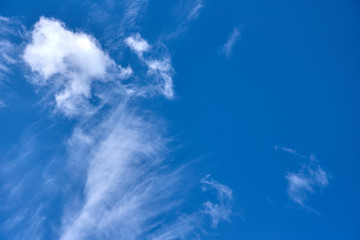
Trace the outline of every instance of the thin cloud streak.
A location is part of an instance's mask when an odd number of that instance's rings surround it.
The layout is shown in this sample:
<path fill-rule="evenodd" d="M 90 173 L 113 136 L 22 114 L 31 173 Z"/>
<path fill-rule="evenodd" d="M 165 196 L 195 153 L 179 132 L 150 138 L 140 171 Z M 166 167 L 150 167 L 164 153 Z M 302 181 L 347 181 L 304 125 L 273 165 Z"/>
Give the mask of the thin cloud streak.
<path fill-rule="evenodd" d="M 233 48 L 235 44 L 240 38 L 240 31 L 236 28 L 234 28 L 234 29 L 228 38 L 228 39 L 221 49 L 221 53 L 225 55 L 228 59 L 232 54 Z"/>
<path fill-rule="evenodd" d="M 189 8 L 187 12 L 188 12 L 187 19 L 188 21 L 192 21 L 198 18 L 200 14 L 201 10 L 204 6 L 204 1 L 202 0 L 195 0 L 197 1 L 192 1 L 193 3 L 193 5 Z"/>
<path fill-rule="evenodd" d="M 23 37 L 23 35 L 25 30 L 23 26 L 15 19 L 8 18 L 0 16 L 0 83 L 5 80 L 7 75 L 12 73 L 11 67 L 19 62 L 18 55 L 21 47 L 9 40 L 13 38 L 17 39 Z"/>
<path fill-rule="evenodd" d="M 177 13 L 180 19 L 178 20 L 178 24 L 175 30 L 174 30 L 162 37 L 164 41 L 168 41 L 173 39 L 177 39 L 186 32 L 189 27 L 189 24 L 195 21 L 200 15 L 202 10 L 205 6 L 205 1 L 203 0 L 187 0 L 185 1 L 180 1 L 180 2 L 177 8 Z"/>

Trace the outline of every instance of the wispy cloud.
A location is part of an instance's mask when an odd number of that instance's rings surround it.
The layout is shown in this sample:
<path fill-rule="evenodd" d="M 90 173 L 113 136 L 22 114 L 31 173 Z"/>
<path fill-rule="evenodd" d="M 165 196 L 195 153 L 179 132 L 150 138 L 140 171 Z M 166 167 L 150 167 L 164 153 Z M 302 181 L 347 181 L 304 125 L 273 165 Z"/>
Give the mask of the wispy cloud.
<path fill-rule="evenodd" d="M 295 172 L 288 172 L 286 176 L 288 183 L 288 187 L 287 191 L 290 198 L 292 200 L 296 203 L 302 206 L 305 206 L 305 202 L 307 199 L 309 194 L 313 194 L 316 189 L 320 189 L 325 187 L 329 184 L 328 179 L 328 174 L 322 169 L 320 165 L 318 165 L 313 167 L 307 166 L 302 167 L 299 171 Z"/>
<path fill-rule="evenodd" d="M 275 145 L 274 147 L 275 151 L 280 151 L 285 152 L 297 157 L 298 158 L 303 159 L 308 158 L 312 159 L 313 157 L 313 155 L 308 156 L 301 154 L 295 149 L 287 147 L 286 147 Z"/>
<path fill-rule="evenodd" d="M 148 4 L 148 0 L 127 0 L 129 1 L 124 1 L 125 9 L 125 15 L 123 21 L 125 23 L 131 26 L 132 26 L 135 24 L 136 20 L 140 18 L 142 14 L 142 11 L 146 8 Z"/>
<path fill-rule="evenodd" d="M 10 70 L 9 65 L 13 65 L 15 62 L 14 58 L 11 56 L 14 50 L 14 46 L 8 41 L 0 41 L 0 77 L 3 77 L 4 74 L 6 74 L 10 73 Z"/>
<path fill-rule="evenodd" d="M 88 17 L 88 28 L 92 28 L 94 26 L 99 26 L 97 38 L 101 41 L 104 47 L 111 52 L 111 55 L 121 57 L 121 52 L 117 51 L 123 44 L 123 38 L 129 32 L 139 28 L 138 22 L 145 15 L 148 4 L 148 0 L 138 0 L 110 1 L 92 1 L 82 0 L 83 5 L 85 6 Z M 116 9 L 116 11 L 112 10 Z"/>
<path fill-rule="evenodd" d="M 9 78 L 16 72 L 16 68 L 19 67 L 20 59 L 20 55 L 23 49 L 22 42 L 24 36 L 25 30 L 24 26 L 17 19 L 13 18 L 8 18 L 0 16 L 0 102 L 4 103 L 0 107 L 0 108 L 5 106 L 8 103 L 9 99 L 13 98 L 15 94 L 12 90 L 12 82 Z"/>
<path fill-rule="evenodd" d="M 173 68 L 171 64 L 171 60 L 167 53 L 161 53 L 157 58 L 149 57 L 144 57 L 143 53 L 148 52 L 151 48 L 147 41 L 143 39 L 139 33 L 130 36 L 125 39 L 125 43 L 130 49 L 134 51 L 142 62 L 147 66 L 148 70 L 147 74 L 154 76 L 156 80 L 160 80 L 160 85 L 157 81 L 156 84 L 152 84 L 152 88 L 156 91 L 161 93 L 170 100 L 174 97 L 173 82 L 173 76 L 174 72 Z M 157 53 L 152 53 L 153 55 Z"/>
<path fill-rule="evenodd" d="M 197 229 L 201 227 L 201 220 L 200 216 L 196 214 L 191 214 L 193 215 L 189 215 L 179 216 L 176 221 L 170 224 L 165 228 L 161 228 L 150 236 L 149 239 L 154 240 L 164 240 L 185 239 L 200 239 L 200 237 L 198 233 L 197 234 Z"/>
<path fill-rule="evenodd" d="M 95 236 L 99 238 L 136 239 L 146 235 L 151 229 L 151 219 L 156 217 L 165 212 L 177 204 L 177 201 L 167 201 L 179 188 L 178 183 L 180 179 L 179 172 L 175 171 L 170 172 L 162 167 L 167 141 L 161 134 L 161 130 L 151 121 L 147 121 L 138 115 L 134 115 L 128 106 L 120 104 L 100 126 L 94 126 L 96 131 L 88 132 L 86 139 L 92 139 L 83 142 L 89 149 L 93 149 L 90 154 L 85 153 L 87 168 L 83 202 L 74 209 L 74 204 L 69 204 L 68 214 L 65 215 L 61 239 L 86 239 L 90 236 Z M 81 126 L 77 126 L 81 131 L 86 132 Z M 81 158 L 78 166 L 83 167 Z"/>
<path fill-rule="evenodd" d="M 41 191 L 30 200 L 33 208 L 21 212 L 18 218 L 12 218 L 7 222 L 7 226 L 21 225 L 24 219 L 33 219 L 33 224 L 26 220 L 27 231 L 17 233 L 18 238 L 26 234 L 34 239 L 44 237 L 46 215 L 43 210 L 48 203 L 43 201 L 36 202 L 42 195 L 42 191 L 54 195 L 62 195 L 61 227 L 54 230 L 62 240 L 83 239 L 178 239 L 198 236 L 205 225 L 200 224 L 206 217 L 210 217 L 212 227 L 216 227 L 220 221 L 229 221 L 231 213 L 232 190 L 207 176 L 201 182 L 204 191 L 210 190 L 216 193 L 216 201 L 205 201 L 197 211 L 180 213 L 182 204 L 187 201 L 184 195 L 189 188 L 193 188 L 194 183 L 187 185 L 183 184 L 190 175 L 185 167 L 172 165 L 167 159 L 169 140 L 166 134 L 166 123 L 148 109 L 142 109 L 138 103 L 149 96 L 141 92 L 159 91 L 167 98 L 173 98 L 173 70 L 170 57 L 165 53 L 155 51 L 149 43 L 138 34 L 130 35 L 124 42 L 137 55 L 140 62 L 146 69 L 146 76 L 154 82 L 149 85 L 142 82 L 131 83 L 135 76 L 144 77 L 142 74 L 120 66 L 104 51 L 94 37 L 86 33 L 70 31 L 61 21 L 42 17 L 35 25 L 23 55 L 24 62 L 30 67 L 31 73 L 28 79 L 45 99 L 53 99 L 53 102 L 45 101 L 48 107 L 54 109 L 58 114 L 73 118 L 75 122 L 71 137 L 66 140 L 65 150 L 67 154 L 66 160 L 60 160 L 64 164 L 58 167 L 57 174 L 62 174 L 61 181 L 50 174 L 43 174 L 44 184 L 40 186 Z M 61 183 L 62 188 L 54 187 L 54 182 Z M 49 166 L 55 162 L 51 161 Z"/>
<path fill-rule="evenodd" d="M 275 146 L 275 150 L 279 150 L 293 155 L 302 160 L 300 166 L 300 168 L 296 171 L 288 171 L 285 177 L 288 183 L 287 190 L 288 195 L 291 200 L 297 204 L 307 209 L 317 213 L 317 211 L 309 207 L 307 203 L 310 194 L 314 194 L 317 191 L 324 188 L 329 185 L 329 174 L 320 166 L 319 162 L 314 155 L 306 156 L 308 155 L 301 154 L 297 151 L 293 149 L 285 147 Z"/>
<path fill-rule="evenodd" d="M 19 52 L 19 48 L 18 44 L 16 44 L 9 40 L 11 38 L 17 38 L 22 36 L 24 30 L 22 25 L 16 20 L 0 16 L 0 82 L 4 79 L 7 74 L 11 73 L 11 68 L 14 64 L 18 62 L 17 55 Z"/>
<path fill-rule="evenodd" d="M 203 208 L 190 214 L 183 214 L 177 217 L 177 219 L 169 224 L 167 226 L 156 231 L 151 235 L 150 239 L 168 240 L 175 239 L 200 239 L 200 232 L 204 230 L 204 226 L 206 218 L 210 218 L 212 228 L 216 228 L 221 221 L 230 222 L 230 216 L 232 215 L 231 204 L 233 200 L 232 194 L 232 190 L 228 187 L 214 180 L 208 175 L 201 179 L 202 189 L 205 192 L 211 192 L 216 194 L 216 200 L 208 200 L 203 203 Z"/>
<path fill-rule="evenodd" d="M 191 4 L 189 4 L 186 13 L 187 11 L 187 20 L 190 21 L 195 20 L 200 14 L 201 10 L 204 6 L 204 1 L 202 0 L 194 0 L 196 1 L 191 1 Z"/>
<path fill-rule="evenodd" d="M 181 36 L 184 36 L 189 27 L 190 23 L 194 22 L 200 15 L 202 10 L 205 6 L 205 1 L 203 0 L 186 0 L 184 1 L 180 1 L 179 4 L 176 9 L 176 14 L 175 14 L 178 18 L 177 24 L 175 28 L 169 33 L 162 37 L 167 41 L 173 39 L 177 39 Z"/>
<path fill-rule="evenodd" d="M 232 191 L 230 188 L 211 179 L 209 175 L 202 179 L 202 185 L 203 191 L 207 191 L 212 189 L 217 191 L 217 195 L 218 203 L 214 203 L 207 200 L 204 204 L 204 208 L 203 212 L 211 217 L 212 223 L 212 227 L 216 228 L 220 221 L 226 221 L 230 222 L 230 215 L 232 214 L 231 205 L 232 199 L 233 201 Z"/>
<path fill-rule="evenodd" d="M 59 195 L 60 186 L 47 180 L 58 177 L 59 169 L 51 174 L 51 178 L 47 178 L 49 168 L 52 168 L 47 164 L 51 161 L 52 155 L 45 151 L 48 157 L 42 161 L 39 161 L 39 156 L 44 149 L 44 146 L 50 142 L 41 140 L 43 135 L 49 134 L 51 129 L 54 125 L 45 127 L 41 122 L 36 122 L 26 128 L 19 142 L 3 156 L 1 156 L 1 165 L 0 178 L 3 180 L 0 185 L 1 201 L 2 206 L 0 210 L 3 217 L 0 231 L 7 234 L 10 239 L 44 239 L 44 232 L 54 224 L 54 220 L 49 218 L 45 212 L 49 209 L 49 205 L 54 200 L 54 196 Z"/>
<path fill-rule="evenodd" d="M 222 47 L 221 52 L 223 54 L 228 58 L 232 55 L 233 48 L 235 44 L 240 38 L 240 32 L 238 28 L 234 28 L 234 29 L 230 35 L 229 36 L 226 42 Z"/>

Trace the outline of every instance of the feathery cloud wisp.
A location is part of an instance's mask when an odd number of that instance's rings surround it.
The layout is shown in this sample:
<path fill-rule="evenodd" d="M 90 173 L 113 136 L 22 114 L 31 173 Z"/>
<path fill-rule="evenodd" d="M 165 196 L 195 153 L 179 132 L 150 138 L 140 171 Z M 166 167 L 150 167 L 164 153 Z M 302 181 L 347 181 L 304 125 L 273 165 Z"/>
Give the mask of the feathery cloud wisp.
<path fill-rule="evenodd" d="M 188 10 L 187 20 L 190 21 L 195 20 L 200 14 L 201 10 L 204 6 L 204 1 L 202 0 L 197 0 L 195 1 L 191 1 L 192 3 L 191 7 Z"/>
<path fill-rule="evenodd" d="M 275 150 L 279 150 L 294 155 L 296 158 L 305 160 L 301 164 L 299 169 L 295 172 L 291 171 L 287 172 L 285 177 L 288 183 L 287 189 L 288 197 L 294 202 L 299 205 L 308 209 L 314 210 L 308 207 L 306 203 L 307 199 L 310 194 L 314 194 L 317 190 L 321 189 L 329 185 L 329 175 L 320 165 L 317 159 L 312 155 L 308 156 L 306 155 L 300 154 L 295 150 L 291 148 L 283 147 L 279 146 L 275 146 Z"/>
<path fill-rule="evenodd" d="M 221 184 L 216 181 L 212 179 L 211 180 L 209 174 L 201 180 L 202 184 L 203 191 L 212 190 L 210 189 L 216 190 L 217 194 L 218 202 L 220 203 L 214 203 L 207 200 L 203 205 L 204 207 L 203 212 L 211 217 L 212 223 L 212 227 L 215 229 L 220 221 L 226 221 L 230 222 L 230 216 L 232 212 L 231 209 L 231 203 L 233 199 L 232 194 L 232 190 L 225 185 Z"/>
<path fill-rule="evenodd" d="M 231 190 L 225 186 L 207 178 L 202 181 L 205 189 L 214 189 L 217 193 L 218 203 L 207 201 L 200 210 L 178 216 L 181 205 L 185 200 L 180 192 L 185 192 L 183 182 L 187 175 L 182 167 L 171 167 L 166 161 L 169 140 L 164 133 L 163 121 L 147 110 L 142 110 L 137 104 L 143 91 L 158 91 L 168 98 L 173 98 L 173 70 L 170 59 L 165 53 L 153 58 L 150 45 L 139 34 L 131 36 L 124 42 L 138 55 L 140 63 L 146 67 L 146 74 L 154 81 L 151 85 L 117 82 L 132 73 L 120 67 L 104 52 L 94 38 L 84 33 L 77 33 L 66 29 L 64 24 L 54 19 L 41 18 L 31 33 L 31 42 L 26 46 L 23 58 L 34 74 L 29 81 L 42 90 L 45 97 L 54 96 L 56 105 L 51 105 L 61 114 L 76 118 L 76 123 L 66 148 L 68 155 L 65 170 L 69 180 L 64 183 L 64 206 L 59 239 L 65 240 L 94 238 L 99 239 L 173 239 L 195 235 L 198 229 L 205 226 L 193 224 L 198 220 L 210 215 L 213 228 L 222 220 L 229 221 Z M 95 96 L 108 105 L 106 109 L 103 105 L 92 105 L 91 100 Z M 44 226 L 41 222 L 30 230 L 36 232 Z M 37 219 L 42 219 L 39 212 L 29 213 Z M 170 216 L 165 225 L 157 219 Z"/>
<path fill-rule="evenodd" d="M 288 182 L 288 186 L 287 191 L 290 199 L 301 206 L 305 206 L 305 202 L 308 197 L 308 195 L 314 193 L 316 189 L 325 187 L 329 184 L 328 179 L 328 174 L 318 165 L 314 167 L 306 166 L 301 169 L 297 172 L 287 172 L 286 178 Z"/>
<path fill-rule="evenodd" d="M 130 49 L 136 53 L 142 63 L 146 65 L 148 69 L 148 74 L 152 75 L 156 79 L 160 81 L 160 84 L 152 85 L 155 91 L 162 93 L 166 98 L 171 99 L 174 97 L 173 82 L 173 75 L 174 71 L 172 67 L 170 57 L 165 54 L 161 54 L 161 55 L 158 59 L 149 57 L 144 57 L 142 53 L 148 52 L 151 48 L 147 41 L 143 39 L 139 33 L 130 36 L 125 39 L 125 43 Z"/>
<path fill-rule="evenodd" d="M 17 56 L 18 48 L 15 44 L 8 40 L 11 37 L 17 37 L 22 35 L 23 31 L 21 24 L 16 20 L 0 16 L 0 82 L 2 81 L 5 75 L 11 73 L 10 65 L 11 66 L 18 62 Z"/>
<path fill-rule="evenodd" d="M 240 38 L 240 31 L 236 28 L 234 28 L 234 29 L 230 35 L 229 36 L 226 42 L 222 47 L 221 52 L 223 54 L 228 58 L 231 56 L 233 49 L 233 48 L 235 44 Z"/>

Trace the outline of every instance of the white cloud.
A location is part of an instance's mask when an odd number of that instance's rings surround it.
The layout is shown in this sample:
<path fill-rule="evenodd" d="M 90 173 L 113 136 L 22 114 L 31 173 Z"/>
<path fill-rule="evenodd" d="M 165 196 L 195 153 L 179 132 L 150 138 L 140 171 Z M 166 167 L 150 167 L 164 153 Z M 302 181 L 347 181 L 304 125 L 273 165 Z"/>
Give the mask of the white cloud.
<path fill-rule="evenodd" d="M 275 146 L 275 150 L 279 150 L 284 152 L 289 153 L 304 161 L 296 172 L 292 171 L 287 172 L 285 177 L 288 183 L 287 190 L 288 196 L 292 201 L 301 206 L 314 212 L 317 211 L 307 206 L 307 201 L 310 194 L 314 194 L 317 191 L 329 185 L 329 174 L 322 168 L 317 160 L 314 155 L 307 156 L 299 153 L 294 149 L 285 147 Z"/>
<path fill-rule="evenodd" d="M 279 146 L 275 145 L 274 148 L 276 151 L 281 150 L 279 151 L 287 152 L 291 154 L 297 155 L 297 151 L 294 149 L 286 147 Z"/>
<path fill-rule="evenodd" d="M 143 39 L 139 33 L 137 33 L 133 35 L 128 37 L 125 39 L 125 43 L 139 56 L 142 57 L 143 52 L 146 52 L 150 50 L 151 46 Z"/>
<path fill-rule="evenodd" d="M 122 77 L 128 77 L 132 70 L 118 67 L 101 49 L 94 38 L 84 33 L 76 33 L 66 29 L 64 24 L 54 19 L 50 19 L 42 17 L 35 25 L 32 35 L 32 42 L 26 46 L 23 57 L 26 63 L 30 66 L 32 71 L 40 74 L 31 80 L 33 84 L 40 86 L 50 86 L 55 91 L 55 96 L 56 108 L 68 116 L 71 116 L 89 113 L 91 108 L 87 101 L 91 98 L 91 86 L 94 81 L 105 81 L 109 80 L 110 76 L 109 72 L 114 70 L 118 72 L 117 76 Z"/>
<path fill-rule="evenodd" d="M 155 91 L 163 94 L 166 98 L 171 99 L 174 97 L 173 82 L 173 77 L 174 71 L 172 66 L 170 57 L 165 54 L 161 54 L 161 55 L 158 59 L 149 57 L 144 57 L 142 53 L 150 51 L 151 46 L 147 42 L 147 41 L 143 39 L 139 33 L 130 36 L 125 39 L 125 43 L 131 50 L 135 52 L 141 61 L 147 66 L 148 70 L 148 74 L 154 76 L 156 81 L 155 82 L 150 89 L 154 89 Z"/>
<path fill-rule="evenodd" d="M 38 179 L 45 182 L 34 195 L 31 206 L 36 206 L 36 200 L 41 196 L 45 200 L 35 208 L 22 212 L 21 219 L 11 218 L 12 224 L 25 218 L 26 224 L 21 223 L 29 228 L 16 235 L 21 237 L 27 233 L 34 239 L 41 238 L 47 222 L 41 204 L 50 206 L 45 190 L 52 193 L 48 195 L 61 195 L 62 201 L 65 203 L 60 230 L 56 230 L 61 240 L 84 239 L 183 239 L 193 236 L 198 236 L 197 231 L 205 226 L 200 224 L 203 218 L 210 216 L 212 223 L 212 227 L 216 227 L 219 221 L 228 221 L 231 213 L 232 190 L 208 177 L 202 179 L 203 191 L 212 190 L 216 192 L 217 201 L 205 201 L 200 210 L 189 213 L 179 214 L 187 188 L 194 187 L 184 184 L 189 173 L 182 167 L 170 167 L 167 161 L 168 139 L 164 133 L 165 123 L 146 109 L 142 111 L 137 92 L 144 90 L 148 92 L 157 91 L 169 98 L 173 97 L 173 78 L 174 72 L 170 57 L 166 54 L 157 52 L 139 35 L 134 35 L 126 43 L 139 57 L 141 63 L 146 69 L 146 76 L 155 80 L 152 84 L 136 86 L 132 82 L 128 86 L 116 80 L 129 77 L 133 73 L 130 67 L 126 68 L 117 65 L 100 47 L 94 38 L 84 33 L 69 31 L 61 21 L 42 17 L 35 25 L 31 35 L 31 42 L 26 46 L 23 56 L 24 60 L 35 74 L 30 79 L 31 83 L 45 91 L 45 98 L 51 97 L 55 102 L 55 109 L 68 116 L 88 115 L 76 119 L 72 135 L 67 142 L 66 149 L 68 156 L 65 166 L 57 169 L 57 174 L 62 174 L 57 187 L 53 189 L 55 176 L 44 171 L 43 177 Z M 90 103 L 95 96 L 100 98 L 103 102 L 110 103 L 106 109 Z M 20 193 L 25 189 L 19 189 L 16 193 Z M 102 85 L 97 90 L 96 85 Z M 33 226 L 29 220 L 34 220 Z"/>
<path fill-rule="evenodd" d="M 92 125 L 90 130 L 80 123 L 77 127 L 69 146 L 70 154 L 69 164 L 76 178 L 77 172 L 82 172 L 80 179 L 85 175 L 84 192 L 69 203 L 67 213 L 63 219 L 63 226 L 60 239 L 64 240 L 81 239 L 86 239 L 92 236 L 98 239 L 177 239 L 183 236 L 191 234 L 195 229 L 193 220 L 196 215 L 185 215 L 165 224 L 154 219 L 166 216 L 174 216 L 183 201 L 183 196 L 186 186 L 182 184 L 188 173 L 182 169 L 167 168 L 165 163 L 168 139 L 163 135 L 158 119 L 150 120 L 149 115 L 145 118 L 133 112 L 126 103 L 122 102 L 98 125 Z M 79 153 L 79 149 L 90 149 L 90 152 L 86 151 Z M 77 180 L 72 184 L 77 184 Z"/>
<path fill-rule="evenodd" d="M 200 239 L 199 231 L 204 230 L 204 220 L 209 217 L 211 221 L 211 228 L 217 228 L 219 222 L 223 221 L 230 222 L 230 216 L 232 215 L 231 204 L 233 199 L 232 194 L 232 190 L 228 187 L 212 179 L 208 175 L 201 180 L 202 186 L 203 191 L 211 191 L 216 193 L 216 201 L 205 201 L 203 204 L 203 208 L 198 211 L 188 214 L 178 216 L 176 220 L 172 222 L 167 224 L 163 227 L 151 234 L 149 239 L 158 240 L 187 239 Z"/>
<path fill-rule="evenodd" d="M 196 232 L 197 228 L 201 227 L 200 226 L 201 218 L 196 214 L 191 214 L 193 215 L 189 215 L 179 216 L 176 221 L 172 223 L 167 225 L 166 227 L 161 228 L 149 237 L 149 239 L 154 240 L 163 240 L 186 239 L 200 239 L 199 235 Z"/>
<path fill-rule="evenodd" d="M 202 0 L 194 0 L 196 1 L 191 1 L 192 5 L 189 8 L 187 12 L 188 12 L 187 19 L 188 21 L 195 20 L 200 14 L 201 10 L 204 6 L 204 1 Z"/>
<path fill-rule="evenodd" d="M 201 181 L 203 184 L 202 189 L 203 187 L 203 191 L 207 191 L 209 189 L 213 189 L 217 190 L 218 195 L 219 199 L 225 199 L 232 200 L 232 190 L 228 187 L 225 185 L 221 184 L 214 180 L 210 178 L 210 175 L 208 175 L 201 180 Z"/>
<path fill-rule="evenodd" d="M 149 70 L 149 74 L 151 74 L 157 76 L 161 78 L 163 82 L 159 87 L 160 91 L 162 92 L 164 96 L 170 99 L 173 98 L 174 94 L 173 87 L 173 81 L 172 77 L 173 73 L 173 69 L 171 63 L 170 58 L 166 57 L 162 58 L 164 59 L 158 60 L 150 60 L 145 62 L 147 63 Z"/>
<path fill-rule="evenodd" d="M 233 199 L 232 194 L 232 190 L 228 187 L 210 178 L 209 175 L 202 179 L 202 184 L 203 191 L 206 191 L 212 189 L 216 190 L 219 203 L 214 203 L 207 201 L 203 204 L 204 208 L 203 212 L 211 217 L 212 223 L 212 227 L 215 229 L 220 221 L 226 221 L 230 222 L 230 216 L 232 213 L 231 207 L 231 203 Z"/>
<path fill-rule="evenodd" d="M 14 46 L 9 41 L 3 40 L 2 42 L 0 39 L 0 76 L 6 73 L 8 73 L 10 72 L 9 65 L 11 65 L 15 63 L 16 62 L 12 55 L 14 51 Z"/>
<path fill-rule="evenodd" d="M 165 41 L 168 41 L 172 39 L 177 38 L 182 35 L 188 30 L 189 26 L 190 23 L 194 21 L 200 16 L 201 12 L 201 11 L 204 7 L 204 0 L 187 0 L 183 1 L 179 1 L 179 3 L 177 7 L 177 11 L 178 24 L 175 30 L 174 30 L 165 36 L 163 36 Z"/>
<path fill-rule="evenodd" d="M 308 156 L 301 154 L 296 150 L 292 148 L 286 147 L 275 145 L 274 147 L 275 151 L 280 151 L 291 154 L 292 155 L 298 158 L 303 159 L 310 158 L 311 162 L 313 160 L 314 156 L 312 155 Z"/>
<path fill-rule="evenodd" d="M 0 101 L 4 104 L 0 104 L 0 108 L 6 104 L 4 103 L 8 103 L 9 99 L 14 97 L 14 93 L 12 89 L 13 83 L 10 76 L 15 73 L 19 65 L 19 56 L 22 50 L 22 46 L 21 41 L 23 40 L 23 36 L 25 29 L 21 23 L 17 19 L 13 18 L 8 18 L 0 16 Z"/>
<path fill-rule="evenodd" d="M 234 29 L 228 38 L 226 42 L 223 46 L 221 51 L 226 57 L 230 57 L 232 53 L 235 43 L 239 40 L 240 36 L 240 31 L 236 28 L 234 28 Z"/>
<path fill-rule="evenodd" d="M 230 221 L 229 216 L 231 213 L 231 209 L 218 204 L 215 204 L 209 201 L 208 201 L 204 203 L 204 213 L 209 215 L 211 218 L 212 222 L 211 226 L 214 228 L 216 228 L 219 222 L 222 221 Z"/>
<path fill-rule="evenodd" d="M 50 77 L 56 74 L 69 75 L 84 75 L 85 78 L 102 78 L 106 73 L 106 68 L 112 63 L 108 56 L 104 54 L 100 48 L 96 44 L 95 40 L 90 36 L 83 33 L 75 33 L 70 31 L 65 28 L 64 24 L 56 20 L 42 17 L 35 25 L 32 35 L 32 42 L 26 47 L 24 55 L 25 61 L 29 64 L 33 71 L 39 72 L 43 78 L 44 81 L 48 81 Z"/>
<path fill-rule="evenodd" d="M 23 27 L 16 20 L 0 16 L 0 81 L 4 79 L 7 74 L 11 73 L 11 66 L 18 62 L 17 57 L 19 46 L 18 46 L 10 41 L 10 38 L 17 38 L 22 35 Z"/>
<path fill-rule="evenodd" d="M 305 206 L 305 202 L 307 199 L 309 194 L 313 194 L 315 191 L 317 189 L 326 187 L 329 183 L 328 182 L 328 174 L 319 166 L 312 168 L 308 166 L 304 168 L 295 173 L 293 172 L 287 172 L 286 178 L 288 182 L 288 186 L 287 191 L 290 199 L 301 206 Z"/>
<path fill-rule="evenodd" d="M 124 23 L 129 26 L 133 26 L 138 18 L 140 17 L 141 13 L 146 7 L 148 4 L 148 0 L 129 0 L 124 2 L 125 8 L 125 10 Z"/>
<path fill-rule="evenodd" d="M 84 195 L 80 204 L 76 204 L 78 197 L 74 202 L 70 202 L 68 212 L 64 217 L 61 240 L 86 239 L 92 236 L 98 239 L 155 239 L 159 240 L 182 239 L 187 239 L 191 236 L 197 236 L 197 231 L 205 227 L 201 223 L 205 216 L 210 216 L 213 229 L 221 221 L 230 221 L 232 193 L 231 189 L 207 177 L 201 180 L 204 191 L 215 191 L 218 200 L 214 202 L 206 201 L 203 205 L 203 209 L 187 214 L 181 214 L 171 221 L 166 220 L 166 216 L 175 217 L 181 206 L 187 185 L 183 183 L 187 175 L 186 169 L 169 169 L 164 162 L 166 158 L 167 146 L 167 139 L 163 136 L 158 124 L 159 120 L 149 121 L 138 115 L 133 115 L 126 105 L 121 104 L 98 126 L 93 126 L 91 131 L 86 133 L 86 129 L 80 124 L 74 133 L 73 137 L 76 144 L 73 151 L 79 152 L 79 149 L 86 148 L 91 149 L 91 153 L 76 155 L 69 160 L 74 172 L 78 174 L 77 168 L 81 171 L 85 170 L 84 175 L 86 175 Z M 74 160 L 80 163 L 74 165 Z M 154 220 L 159 218 L 164 220 Z"/>

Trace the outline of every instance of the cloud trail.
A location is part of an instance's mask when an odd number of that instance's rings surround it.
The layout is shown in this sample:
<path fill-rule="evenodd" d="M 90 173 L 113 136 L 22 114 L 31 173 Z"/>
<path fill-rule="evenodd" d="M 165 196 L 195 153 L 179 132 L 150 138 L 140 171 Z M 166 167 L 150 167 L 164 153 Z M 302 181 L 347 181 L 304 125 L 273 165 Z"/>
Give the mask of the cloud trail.
<path fill-rule="evenodd" d="M 199 17 L 201 10 L 204 6 L 204 1 L 202 0 L 195 0 L 197 1 L 192 1 L 192 5 L 190 5 L 189 9 L 187 11 L 187 20 L 190 21 L 197 19 Z"/>
<path fill-rule="evenodd" d="M 235 44 L 240 38 L 240 31 L 236 28 L 234 28 L 234 29 L 230 35 L 229 36 L 226 42 L 223 46 L 221 50 L 222 54 L 224 54 L 228 59 L 231 55 L 233 50 L 233 48 Z"/>

